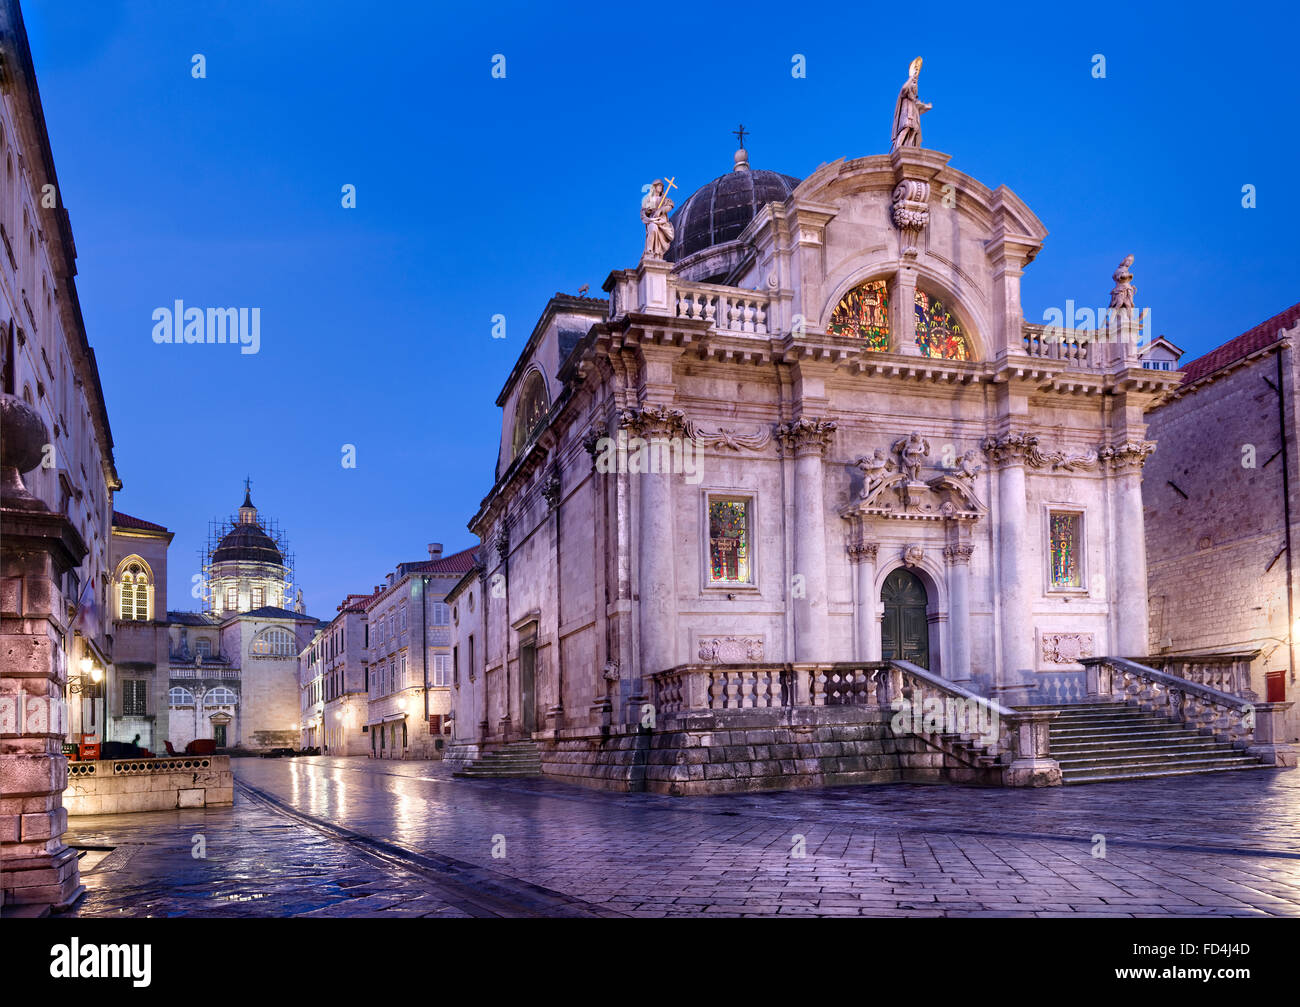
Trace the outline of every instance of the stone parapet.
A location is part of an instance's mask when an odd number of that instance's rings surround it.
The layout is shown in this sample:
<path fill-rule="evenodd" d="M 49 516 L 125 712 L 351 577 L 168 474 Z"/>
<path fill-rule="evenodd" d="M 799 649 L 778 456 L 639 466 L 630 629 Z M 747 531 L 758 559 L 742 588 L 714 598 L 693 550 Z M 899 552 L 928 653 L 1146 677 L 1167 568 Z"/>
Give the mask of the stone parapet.
<path fill-rule="evenodd" d="M 68 767 L 67 789 L 63 792 L 63 804 L 68 815 L 106 814 L 229 805 L 233 804 L 233 777 L 228 756 L 187 756 L 175 758 L 106 760 L 75 762 Z"/>

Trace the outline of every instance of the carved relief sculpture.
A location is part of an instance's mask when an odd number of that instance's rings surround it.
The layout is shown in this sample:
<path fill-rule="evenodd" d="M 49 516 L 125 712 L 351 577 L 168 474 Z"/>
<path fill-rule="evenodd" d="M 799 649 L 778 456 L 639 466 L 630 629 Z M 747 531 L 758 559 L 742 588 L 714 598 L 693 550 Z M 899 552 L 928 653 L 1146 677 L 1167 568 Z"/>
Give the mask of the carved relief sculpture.
<path fill-rule="evenodd" d="M 1094 656 L 1094 633 L 1043 633 L 1040 639 L 1041 657 L 1044 664 L 1065 665 L 1077 664 L 1081 658 Z"/>
<path fill-rule="evenodd" d="M 698 659 L 701 663 L 712 664 L 731 664 L 761 662 L 764 660 L 764 640 L 760 637 L 726 636 L 699 640 Z"/>

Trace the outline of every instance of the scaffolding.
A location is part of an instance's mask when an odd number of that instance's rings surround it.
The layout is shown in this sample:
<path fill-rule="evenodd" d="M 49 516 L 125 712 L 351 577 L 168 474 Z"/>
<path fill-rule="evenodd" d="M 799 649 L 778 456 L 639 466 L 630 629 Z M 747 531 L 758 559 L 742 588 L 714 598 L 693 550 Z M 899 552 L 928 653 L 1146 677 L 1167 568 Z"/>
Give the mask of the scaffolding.
<path fill-rule="evenodd" d="M 224 537 L 239 524 L 238 513 L 225 519 L 215 518 L 208 522 L 208 532 L 204 546 L 200 551 L 200 563 L 202 574 L 202 603 L 205 611 L 211 613 L 215 608 L 211 584 L 212 556 Z M 288 545 L 288 539 L 276 519 L 263 519 L 259 512 L 256 525 L 271 538 L 282 557 L 284 573 L 284 607 L 291 610 L 295 581 L 295 557 Z"/>

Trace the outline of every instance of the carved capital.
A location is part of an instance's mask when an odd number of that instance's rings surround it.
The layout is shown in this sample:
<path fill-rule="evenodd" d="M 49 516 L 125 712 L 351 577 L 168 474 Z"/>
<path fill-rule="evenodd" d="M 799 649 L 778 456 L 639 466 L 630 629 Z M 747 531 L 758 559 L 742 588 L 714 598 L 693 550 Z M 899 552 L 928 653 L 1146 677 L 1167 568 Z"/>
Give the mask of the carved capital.
<path fill-rule="evenodd" d="M 494 544 L 499 556 L 501 560 L 505 560 L 509 553 L 509 533 L 507 527 L 503 519 L 494 538 Z"/>
<path fill-rule="evenodd" d="M 796 455 L 815 452 L 824 455 L 832 440 L 837 424 L 832 421 L 817 419 L 802 418 L 790 423 L 779 425 L 776 429 L 776 436 L 783 450 Z"/>
<path fill-rule="evenodd" d="M 660 405 L 650 405 L 623 409 L 621 413 L 619 425 L 635 435 L 650 439 L 670 439 L 687 435 L 687 421 L 683 411 Z"/>
<path fill-rule="evenodd" d="M 974 545 L 964 544 L 959 545 L 947 545 L 944 547 L 943 554 L 948 565 L 969 564 L 974 549 Z"/>
<path fill-rule="evenodd" d="M 1027 464 L 1036 468 L 1048 468 L 1054 471 L 1088 471 L 1096 468 L 1099 461 L 1099 452 L 1091 451 L 1071 453 L 1061 450 L 1045 453 L 1040 447 L 1040 441 L 1037 436 L 1024 433 L 1011 433 L 998 437 L 986 438 L 980 447 L 994 463 Z"/>
<path fill-rule="evenodd" d="M 869 562 L 873 563 L 877 560 L 879 543 L 856 542 L 850 544 L 845 548 L 852 562 Z"/>
<path fill-rule="evenodd" d="M 1101 461 L 1113 472 L 1122 474 L 1141 471 L 1147 459 L 1155 450 L 1157 442 L 1147 441 L 1132 441 L 1104 447 L 1098 453 Z"/>
<path fill-rule="evenodd" d="M 583 437 L 582 442 L 583 447 L 591 457 L 593 465 L 601 448 L 601 442 L 607 435 L 606 427 L 602 422 L 593 425 Z"/>
<path fill-rule="evenodd" d="M 548 510 L 555 510 L 560 502 L 562 490 L 560 474 L 558 467 L 552 471 L 543 487 L 542 492 L 548 506 Z"/>

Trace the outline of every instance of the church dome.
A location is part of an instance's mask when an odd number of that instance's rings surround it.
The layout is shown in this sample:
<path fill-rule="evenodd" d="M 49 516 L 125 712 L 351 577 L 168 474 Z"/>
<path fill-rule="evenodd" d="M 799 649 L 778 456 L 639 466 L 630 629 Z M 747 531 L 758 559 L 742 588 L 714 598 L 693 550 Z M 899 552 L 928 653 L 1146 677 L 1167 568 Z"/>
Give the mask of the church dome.
<path fill-rule="evenodd" d="M 241 524 L 237 525 L 223 537 L 212 555 L 212 562 L 217 563 L 233 561 L 250 562 L 283 565 L 284 561 L 281 553 L 272 538 L 256 524 Z"/>
<path fill-rule="evenodd" d="M 744 148 L 736 152 L 736 169 L 711 181 L 689 196 L 669 218 L 675 229 L 675 235 L 664 256 L 667 261 L 676 262 L 702 250 L 737 239 L 759 210 L 769 202 L 784 202 L 801 182 L 798 178 L 765 170 L 750 170 Z"/>
<path fill-rule="evenodd" d="M 263 529 L 257 520 L 257 512 L 247 491 L 245 500 L 239 511 L 239 521 L 223 536 L 211 556 L 211 563 L 236 562 L 245 562 L 280 565 L 284 566 L 284 558 L 274 540 Z"/>

